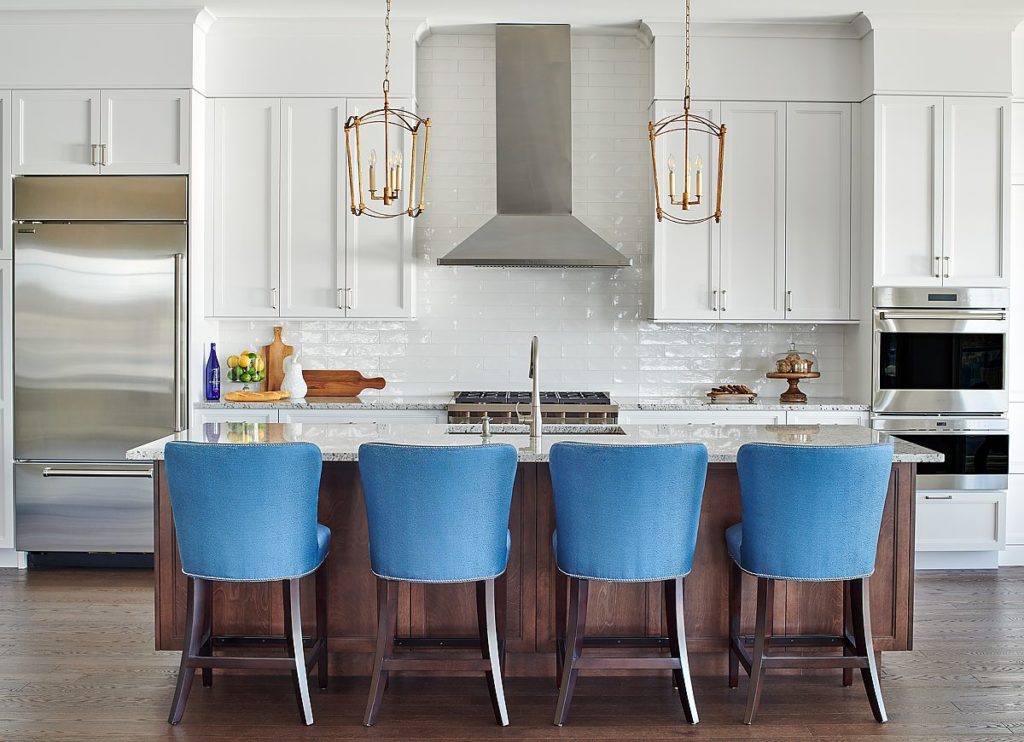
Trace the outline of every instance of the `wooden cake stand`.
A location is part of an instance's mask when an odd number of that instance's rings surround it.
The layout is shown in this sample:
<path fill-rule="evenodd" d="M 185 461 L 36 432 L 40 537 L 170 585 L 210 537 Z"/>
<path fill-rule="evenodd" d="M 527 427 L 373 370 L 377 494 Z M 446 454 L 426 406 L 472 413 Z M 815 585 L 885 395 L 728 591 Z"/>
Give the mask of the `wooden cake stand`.
<path fill-rule="evenodd" d="M 807 395 L 798 388 L 799 381 L 807 379 L 816 379 L 820 377 L 820 372 L 805 372 L 801 373 L 791 372 L 787 373 L 773 372 L 766 373 L 766 378 L 773 379 L 786 379 L 789 385 L 788 389 L 780 395 L 780 402 L 788 404 L 803 404 L 807 402 Z"/>

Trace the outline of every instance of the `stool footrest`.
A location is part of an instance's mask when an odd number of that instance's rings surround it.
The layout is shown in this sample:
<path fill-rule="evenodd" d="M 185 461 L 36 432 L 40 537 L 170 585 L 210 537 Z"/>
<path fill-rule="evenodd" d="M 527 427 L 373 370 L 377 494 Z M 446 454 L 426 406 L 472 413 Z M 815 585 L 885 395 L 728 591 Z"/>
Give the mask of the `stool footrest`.
<path fill-rule="evenodd" d="M 430 672 L 486 672 L 492 669 L 490 659 L 423 658 L 415 657 L 392 657 L 383 659 L 382 669 L 386 671 L 407 670 Z"/>
<path fill-rule="evenodd" d="M 576 659 L 573 664 L 575 668 L 582 670 L 589 669 L 653 669 L 680 670 L 680 659 L 670 657 L 596 657 L 584 655 Z"/>

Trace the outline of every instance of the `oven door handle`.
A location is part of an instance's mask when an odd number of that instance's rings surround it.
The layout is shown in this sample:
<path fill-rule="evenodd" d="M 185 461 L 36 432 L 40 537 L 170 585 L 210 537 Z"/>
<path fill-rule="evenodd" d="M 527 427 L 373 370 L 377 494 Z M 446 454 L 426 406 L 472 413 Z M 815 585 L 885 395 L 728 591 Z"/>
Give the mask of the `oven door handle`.
<path fill-rule="evenodd" d="M 911 312 L 884 310 L 879 312 L 880 319 L 885 320 L 951 320 L 956 321 L 979 320 L 1005 321 L 1007 317 L 1006 312 L 965 312 L 961 313 L 955 312 Z"/>

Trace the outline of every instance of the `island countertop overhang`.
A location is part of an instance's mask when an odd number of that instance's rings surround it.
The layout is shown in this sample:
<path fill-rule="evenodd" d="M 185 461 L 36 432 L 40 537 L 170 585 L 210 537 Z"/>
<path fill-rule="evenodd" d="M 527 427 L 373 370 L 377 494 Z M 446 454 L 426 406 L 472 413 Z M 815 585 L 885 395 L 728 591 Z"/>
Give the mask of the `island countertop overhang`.
<path fill-rule="evenodd" d="M 583 429 L 545 435 L 534 444 L 525 433 L 496 432 L 487 443 L 509 443 L 518 449 L 520 463 L 542 463 L 548 461 L 550 447 L 557 442 L 570 441 L 606 444 L 642 445 L 680 443 L 702 443 L 708 448 L 709 463 L 734 463 L 740 446 L 749 443 L 769 443 L 814 446 L 865 445 L 891 441 L 894 445 L 893 463 L 935 463 L 943 461 L 942 454 L 863 426 L 849 425 L 727 425 L 644 424 L 615 426 L 622 432 L 590 434 Z M 145 461 L 162 460 L 165 443 L 177 441 L 254 444 L 278 442 L 310 442 L 321 448 L 324 461 L 358 461 L 358 446 L 371 442 L 414 445 L 461 446 L 485 444 L 477 426 L 426 424 L 353 423 L 345 424 L 275 423 L 207 423 L 131 449 L 125 454 L 128 460 Z"/>

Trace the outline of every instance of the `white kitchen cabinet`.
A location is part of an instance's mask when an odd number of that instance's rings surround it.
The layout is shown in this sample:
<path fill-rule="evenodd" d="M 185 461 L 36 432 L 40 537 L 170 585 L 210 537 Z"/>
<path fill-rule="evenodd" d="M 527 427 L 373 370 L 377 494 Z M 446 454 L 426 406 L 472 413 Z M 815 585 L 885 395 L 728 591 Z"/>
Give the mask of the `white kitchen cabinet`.
<path fill-rule="evenodd" d="M 786 181 L 785 260 L 786 318 L 796 320 L 850 320 L 851 230 L 851 105 L 847 103 L 788 103 L 786 115 Z"/>
<path fill-rule="evenodd" d="M 620 412 L 619 419 L 622 424 L 696 425 L 768 425 L 785 424 L 786 416 L 785 411 L 761 410 L 754 409 L 750 411 L 734 410 L 721 410 L 710 408 L 706 410 L 678 411 L 650 410 L 626 411 Z"/>
<path fill-rule="evenodd" d="M 279 413 L 279 422 L 286 423 L 336 424 L 363 423 L 416 424 L 444 423 L 448 418 L 445 410 L 412 410 L 390 409 L 383 410 L 365 409 L 344 410 L 332 409 L 313 409 L 309 410 L 293 409 L 281 409 Z"/>
<path fill-rule="evenodd" d="M 280 99 L 234 99 L 217 99 L 215 103 L 214 140 L 213 311 L 218 317 L 278 317 L 280 304 L 279 287 L 280 234 L 279 229 L 280 184 Z"/>
<path fill-rule="evenodd" d="M 794 411 L 790 410 L 786 414 L 786 423 L 793 425 L 854 425 L 869 426 L 869 413 L 865 411 L 847 410 Z"/>
<path fill-rule="evenodd" d="M 652 318 L 660 320 L 680 320 L 713 321 L 719 318 L 721 227 L 711 220 L 695 225 L 677 224 L 664 220 L 655 224 L 655 237 L 653 251 L 653 303 Z M 688 210 L 691 218 L 701 218 L 713 212 L 717 185 L 717 138 L 701 135 L 690 138 L 691 160 L 699 155 L 705 164 L 705 186 L 703 203 Z M 682 161 L 682 135 L 665 135 L 657 140 L 661 195 L 664 209 L 678 216 L 682 210 L 668 205 L 667 158 L 673 154 L 677 161 L 677 187 L 682 187 L 685 176 L 685 165 Z M 692 112 L 718 122 L 721 117 L 721 105 L 713 102 L 693 102 Z M 657 101 L 654 110 L 656 120 L 682 112 L 680 104 Z"/>
<path fill-rule="evenodd" d="M 193 417 L 194 421 L 193 426 L 200 427 L 205 423 L 224 423 L 235 422 L 258 423 L 277 423 L 279 419 L 279 411 L 275 409 L 255 409 L 240 408 L 236 409 L 198 409 L 194 411 Z"/>
<path fill-rule="evenodd" d="M 1024 185 L 1024 102 L 1018 100 L 1012 104 L 1011 111 L 1011 153 L 1012 157 L 1011 180 L 1011 185 Z"/>
<path fill-rule="evenodd" d="M 189 93 L 185 90 L 19 90 L 12 93 L 13 119 L 13 156 L 12 169 L 14 174 L 138 174 L 187 173 L 189 169 Z"/>
<path fill-rule="evenodd" d="M 12 322 L 12 260 L 0 260 L 0 548 L 14 548 L 13 437 L 13 382 L 12 345 L 13 341 Z"/>
<path fill-rule="evenodd" d="M 987 98 L 947 97 L 944 101 L 943 137 L 944 141 L 943 199 L 943 284 L 958 286 L 1006 286 L 1008 281 L 1010 166 L 1010 143 L 1009 100 L 1004 98 Z"/>
<path fill-rule="evenodd" d="M 916 550 L 926 552 L 949 551 L 997 551 L 1005 547 L 1006 535 L 1006 491 L 919 490 L 917 498 L 916 527 Z"/>
<path fill-rule="evenodd" d="M 302 317 L 344 318 L 348 301 L 345 278 L 345 205 L 346 201 L 343 127 L 346 114 L 345 102 L 340 99 L 284 99 L 281 104 L 282 119 L 281 130 L 281 317 Z"/>
<path fill-rule="evenodd" d="M 390 219 L 377 219 L 366 216 L 356 217 L 346 210 L 346 270 L 348 299 L 346 315 L 351 318 L 412 318 L 414 311 L 413 274 L 414 267 L 412 251 L 413 245 L 412 220 L 406 216 Z M 375 149 L 378 156 L 377 164 L 378 184 L 384 176 L 387 159 L 382 126 L 373 126 L 362 129 L 361 144 L 364 162 L 368 161 L 368 152 Z M 361 115 L 383 105 L 381 99 L 349 99 L 347 103 L 348 116 Z M 398 127 L 391 127 L 391 150 L 401 150 L 407 143 Z M 408 206 L 408 184 L 404 182 L 401 206 Z M 393 106 L 411 108 L 411 101 L 393 101 Z M 386 209 L 380 203 L 374 202 L 375 208 Z"/>
<path fill-rule="evenodd" d="M 721 226 L 721 285 L 719 309 L 722 321 L 784 319 L 786 184 L 786 103 L 726 102 L 721 105 L 722 120 L 727 126 L 725 169 L 723 180 L 723 214 Z"/>
<path fill-rule="evenodd" d="M 101 171 L 105 174 L 185 174 L 189 173 L 190 132 L 189 92 L 185 90 L 104 90 L 101 94 Z"/>
<path fill-rule="evenodd" d="M 95 174 L 100 173 L 101 111 L 99 90 L 21 90 L 13 92 L 13 159 L 12 166 L 14 174 Z"/>
<path fill-rule="evenodd" d="M 874 105 L 874 284 L 884 286 L 1004 286 L 1008 283 L 1007 264 L 1009 237 L 1009 107 L 1007 98 L 976 98 L 900 96 L 877 96 Z"/>
<path fill-rule="evenodd" d="M 12 223 L 12 202 L 13 204 L 11 159 L 12 151 L 12 96 L 10 91 L 0 91 L 0 223 L 3 227 L 0 231 L 0 260 L 9 260 L 13 258 L 12 231 L 10 227 Z"/>

